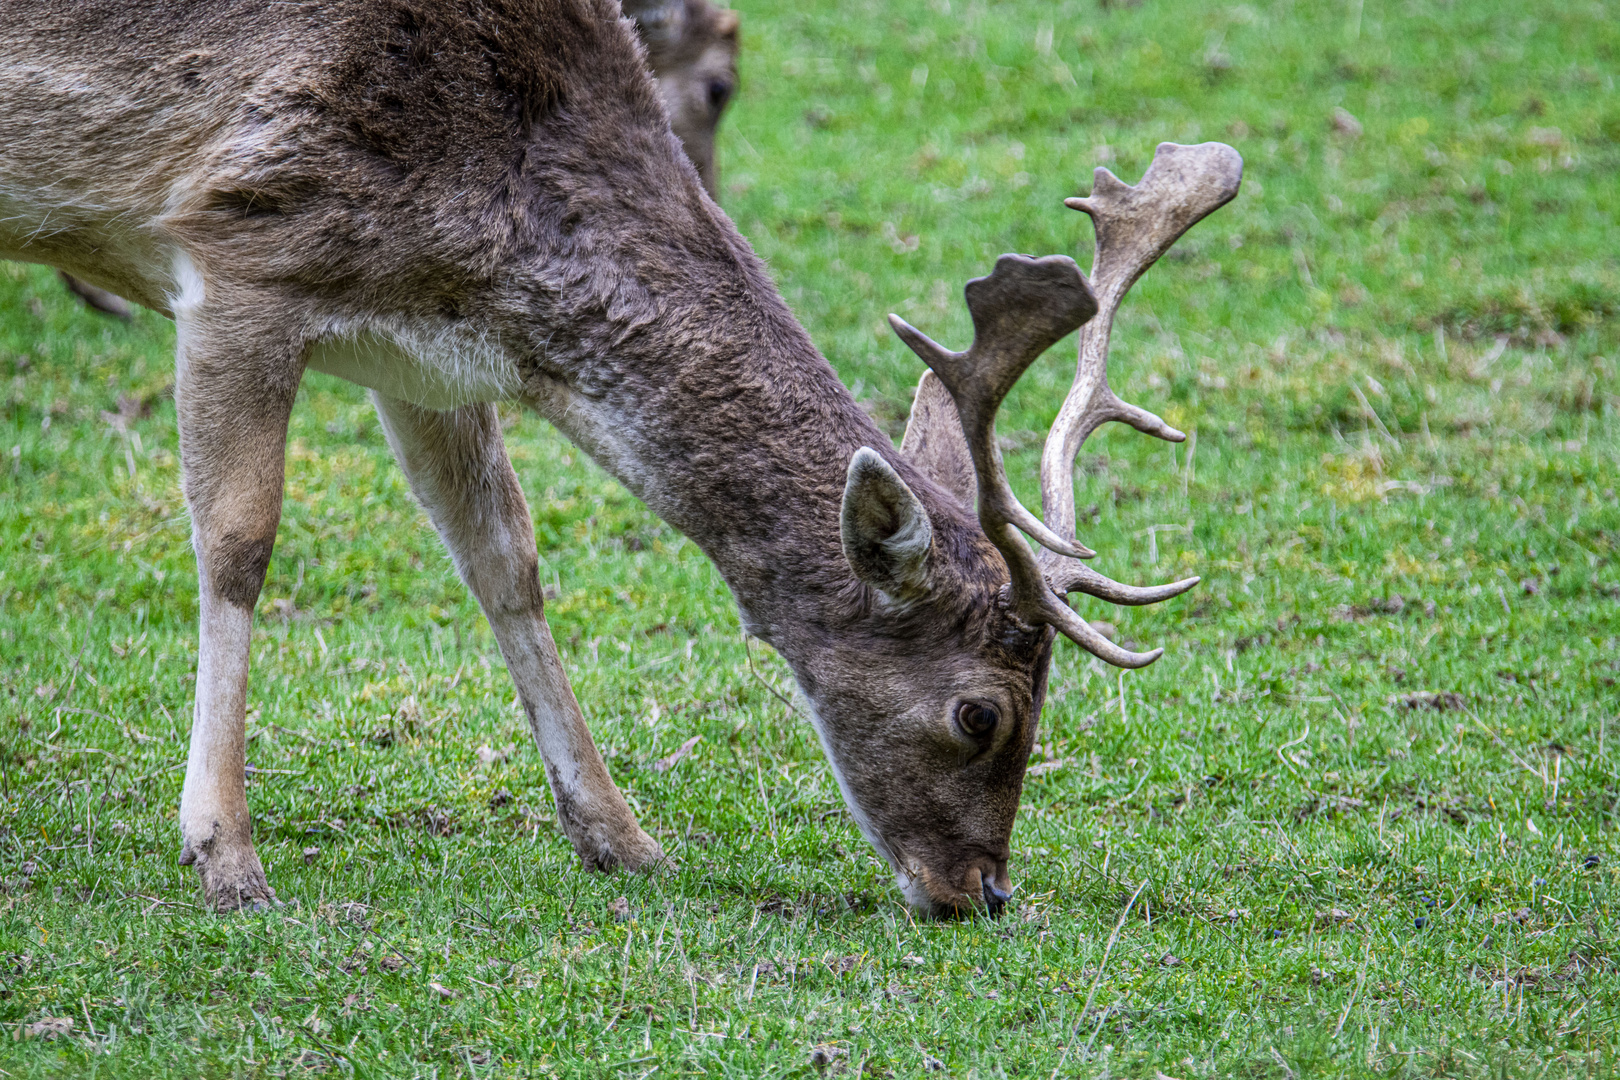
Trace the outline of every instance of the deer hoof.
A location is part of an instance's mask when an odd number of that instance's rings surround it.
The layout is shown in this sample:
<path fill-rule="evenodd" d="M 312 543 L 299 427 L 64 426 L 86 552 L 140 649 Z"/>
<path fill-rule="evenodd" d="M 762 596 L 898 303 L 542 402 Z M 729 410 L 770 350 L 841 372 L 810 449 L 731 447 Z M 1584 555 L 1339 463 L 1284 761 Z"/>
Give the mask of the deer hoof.
<path fill-rule="evenodd" d="M 269 885 L 259 857 L 252 846 L 228 848 L 216 841 L 201 845 L 186 844 L 179 860 L 184 865 L 192 865 L 196 868 L 206 905 L 215 912 L 223 914 L 238 911 L 261 912 L 282 905 Z"/>
<path fill-rule="evenodd" d="M 591 837 L 592 842 L 577 847 L 584 867 L 589 870 L 604 872 L 623 869 L 640 872 L 653 872 L 672 869 L 674 864 L 663 852 L 661 846 L 638 826 L 613 837 Z"/>

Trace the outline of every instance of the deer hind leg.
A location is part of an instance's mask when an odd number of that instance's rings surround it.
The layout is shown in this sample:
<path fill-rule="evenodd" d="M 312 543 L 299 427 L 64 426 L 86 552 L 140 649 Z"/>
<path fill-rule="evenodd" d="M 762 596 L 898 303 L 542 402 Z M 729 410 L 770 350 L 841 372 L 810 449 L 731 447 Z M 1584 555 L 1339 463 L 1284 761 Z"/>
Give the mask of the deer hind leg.
<path fill-rule="evenodd" d="M 571 689 L 544 616 L 532 519 L 503 443 L 494 405 L 473 405 L 442 413 L 372 394 L 391 447 L 448 550 L 462 578 L 478 600 L 491 625 L 530 722 L 558 808 L 559 822 L 587 868 L 606 870 L 621 866 L 636 870 L 667 862 L 658 844 L 642 830 L 605 767 Z"/>
<path fill-rule="evenodd" d="M 220 912 L 276 902 L 253 844 L 245 788 L 245 710 L 252 616 L 273 547 L 281 509 L 287 425 L 303 366 L 294 342 L 254 340 L 251 317 L 236 318 L 212 295 L 205 297 L 195 274 L 175 306 L 179 341 L 176 392 L 185 495 L 191 514 L 199 577 L 200 642 L 195 707 L 180 814 L 183 849 L 180 862 L 196 867 L 207 903 Z"/>

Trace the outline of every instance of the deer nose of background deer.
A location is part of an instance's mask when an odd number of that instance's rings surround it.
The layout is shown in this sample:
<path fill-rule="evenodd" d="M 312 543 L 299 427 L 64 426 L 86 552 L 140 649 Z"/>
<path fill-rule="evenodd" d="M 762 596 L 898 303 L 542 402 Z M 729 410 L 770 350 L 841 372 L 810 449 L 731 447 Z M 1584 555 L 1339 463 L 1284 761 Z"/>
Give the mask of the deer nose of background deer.
<path fill-rule="evenodd" d="M 1006 903 L 1011 897 L 1011 892 L 998 887 L 992 880 L 986 879 L 983 883 L 983 898 L 989 913 L 993 917 L 999 917 Z"/>

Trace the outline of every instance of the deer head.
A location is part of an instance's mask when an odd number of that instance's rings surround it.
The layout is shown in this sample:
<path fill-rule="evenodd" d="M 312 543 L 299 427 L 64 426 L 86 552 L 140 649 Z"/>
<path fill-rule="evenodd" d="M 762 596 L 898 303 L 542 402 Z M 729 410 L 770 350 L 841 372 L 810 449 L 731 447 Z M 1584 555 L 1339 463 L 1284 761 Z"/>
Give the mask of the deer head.
<path fill-rule="evenodd" d="M 716 7 L 707 0 L 624 0 L 623 10 L 636 24 L 673 130 L 698 172 L 703 185 L 712 198 L 719 199 L 715 143 L 719 123 L 738 87 L 739 17 L 735 10 Z"/>
<path fill-rule="evenodd" d="M 1083 564 L 1095 554 L 1076 539 L 1072 463 L 1087 435 L 1110 419 L 1174 442 L 1185 437 L 1160 418 L 1118 399 L 1107 386 L 1106 363 L 1113 316 L 1130 285 L 1193 224 L 1237 195 L 1242 159 L 1225 144 L 1182 145 L 1161 144 L 1142 183 L 1132 188 L 1099 167 L 1091 196 L 1066 203 L 1091 215 L 1097 236 L 1091 283 L 1069 257 L 1002 256 L 991 274 L 966 284 L 975 337 L 966 352 L 950 351 L 891 314 L 894 331 L 927 363 L 902 445 L 902 457 L 933 486 L 934 515 L 884 456 L 864 448 L 850 460 L 842 516 L 843 545 L 849 565 L 874 594 L 875 620 L 913 644 L 898 658 L 893 647 L 850 660 L 870 674 L 855 702 L 818 695 L 819 679 L 800 676 L 818 712 L 818 728 L 861 829 L 896 869 L 903 890 L 914 907 L 937 913 L 985 904 L 994 913 L 1010 895 L 1009 840 L 1043 698 L 1055 631 L 1111 665 L 1135 669 L 1154 662 L 1163 649 L 1140 653 L 1123 649 L 1096 632 L 1063 598 L 1076 591 L 1124 606 L 1157 603 L 1194 587 L 1197 577 L 1151 588 L 1120 584 Z M 1046 443 L 1041 470 L 1044 521 L 1022 506 L 1011 490 L 994 434 L 995 412 L 1018 378 L 1051 345 L 1082 326 L 1077 375 Z M 835 717 L 850 710 L 887 718 L 876 730 L 848 731 Z M 975 512 L 977 528 L 966 527 L 948 508 Z M 1023 537 L 1025 533 L 1044 548 L 1038 558 Z M 967 637 L 978 648 L 950 648 Z"/>

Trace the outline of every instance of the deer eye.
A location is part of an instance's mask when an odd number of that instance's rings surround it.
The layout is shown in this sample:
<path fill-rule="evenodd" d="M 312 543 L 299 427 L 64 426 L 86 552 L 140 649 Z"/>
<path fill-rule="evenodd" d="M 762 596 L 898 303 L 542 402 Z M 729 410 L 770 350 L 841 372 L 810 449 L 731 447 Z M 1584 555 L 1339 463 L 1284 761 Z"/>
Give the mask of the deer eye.
<path fill-rule="evenodd" d="M 956 724 L 966 734 L 975 738 L 982 738 L 994 731 L 1000 719 L 998 710 L 994 706 L 972 701 L 959 704 L 956 711 Z"/>
<path fill-rule="evenodd" d="M 732 94 L 732 87 L 728 82 L 719 79 L 709 80 L 707 87 L 708 102 L 711 108 L 717 112 L 724 108 Z"/>

